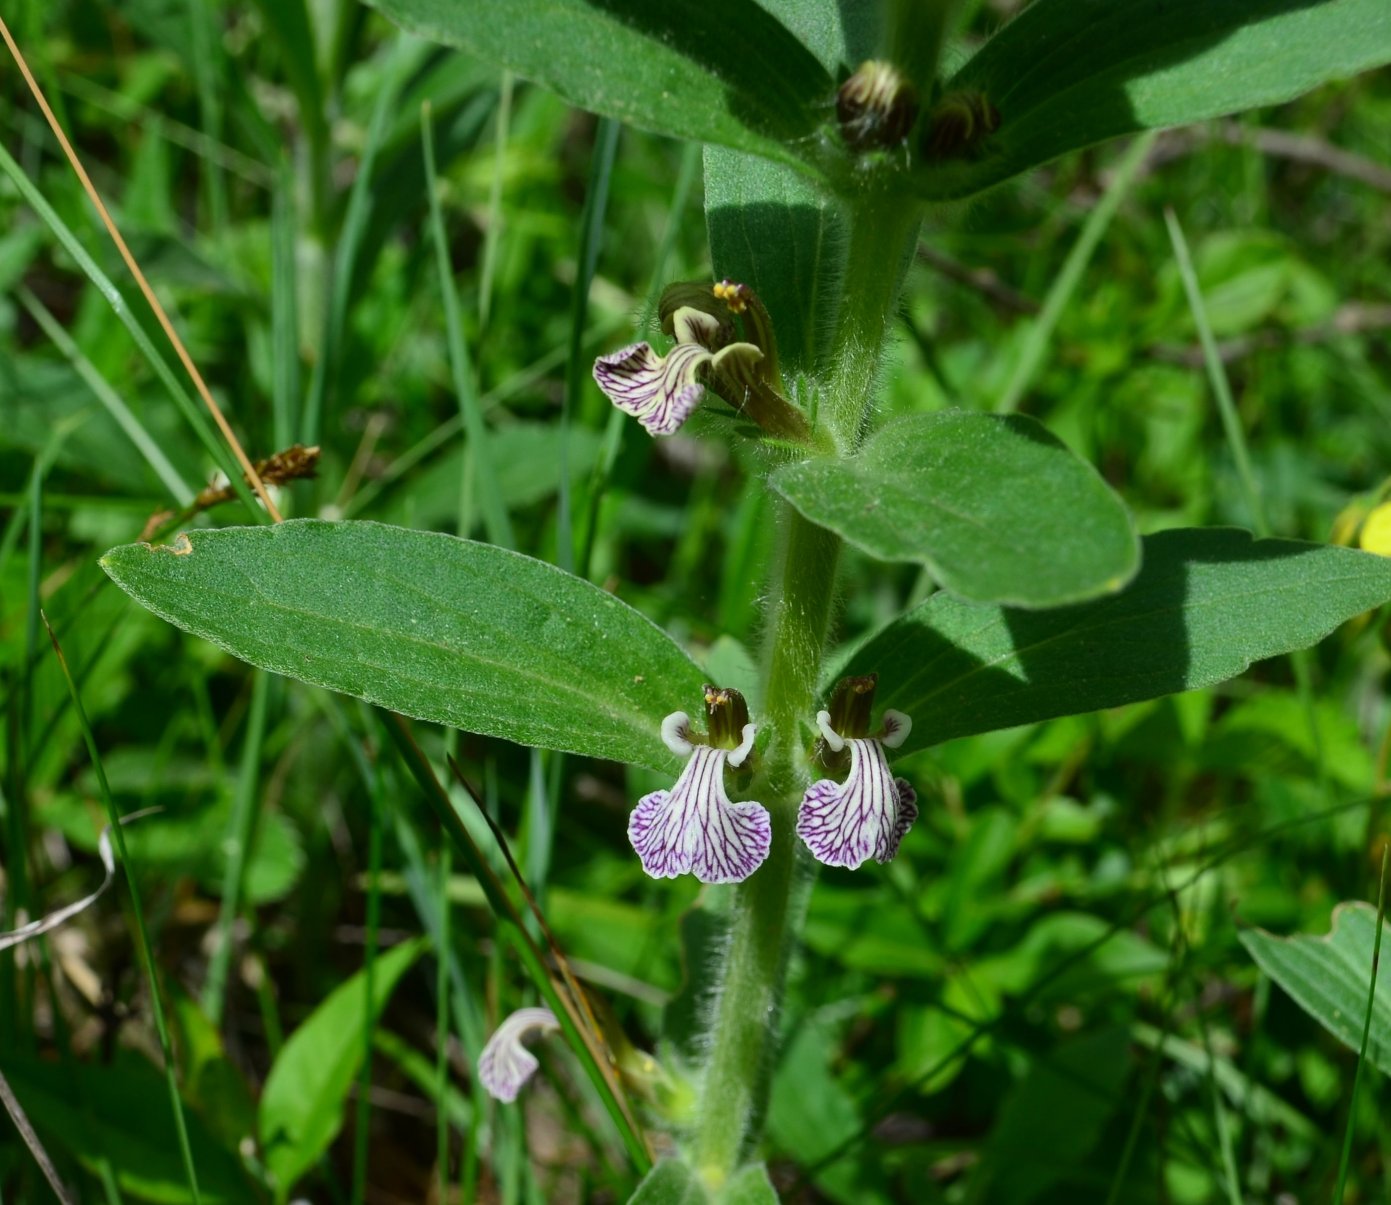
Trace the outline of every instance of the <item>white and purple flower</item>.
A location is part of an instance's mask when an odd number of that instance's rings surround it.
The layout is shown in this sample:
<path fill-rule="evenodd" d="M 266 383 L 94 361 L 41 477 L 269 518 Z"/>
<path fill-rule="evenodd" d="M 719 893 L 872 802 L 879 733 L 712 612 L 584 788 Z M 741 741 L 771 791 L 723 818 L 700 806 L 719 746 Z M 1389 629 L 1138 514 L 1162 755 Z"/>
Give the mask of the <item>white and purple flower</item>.
<path fill-rule="evenodd" d="M 885 710 L 879 732 L 868 736 L 845 736 L 835 730 L 829 710 L 817 713 L 817 725 L 827 748 L 836 755 L 849 749 L 849 772 L 843 783 L 828 778 L 816 782 L 807 789 L 799 809 L 796 830 L 815 858 L 823 864 L 855 869 L 871 856 L 881 864 L 895 857 L 902 839 L 918 816 L 915 791 L 904 778 L 895 778 L 888 766 L 884 748 L 899 748 L 911 731 L 911 719 L 899 711 Z"/>
<path fill-rule="evenodd" d="M 507 1017 L 487 1042 L 479 1058 L 478 1079 L 489 1095 L 503 1102 L 512 1102 L 539 1066 L 537 1059 L 523 1044 L 523 1038 L 533 1033 L 545 1034 L 557 1031 L 561 1026 L 549 1008 L 530 1007 L 516 1010 Z"/>
<path fill-rule="evenodd" d="M 616 407 L 636 418 L 652 436 L 673 434 L 705 398 L 707 382 L 717 374 L 731 381 L 752 382 L 765 353 L 752 343 L 734 341 L 731 325 L 693 306 L 680 306 L 671 316 L 671 329 L 677 344 L 662 358 L 644 341 L 597 359 L 593 371 L 595 381 Z"/>
<path fill-rule="evenodd" d="M 669 749 L 689 759 L 672 789 L 655 791 L 642 798 L 630 817 L 628 835 L 646 873 L 657 879 L 692 873 L 704 884 L 740 882 L 754 872 L 768 856 L 771 840 L 771 822 L 767 810 L 759 802 L 731 802 L 725 790 L 725 767 L 740 768 L 754 747 L 755 725 L 747 722 L 747 710 L 737 692 L 706 689 L 711 743 L 698 743 L 691 733 L 689 716 L 679 711 L 665 718 L 660 732 Z"/>

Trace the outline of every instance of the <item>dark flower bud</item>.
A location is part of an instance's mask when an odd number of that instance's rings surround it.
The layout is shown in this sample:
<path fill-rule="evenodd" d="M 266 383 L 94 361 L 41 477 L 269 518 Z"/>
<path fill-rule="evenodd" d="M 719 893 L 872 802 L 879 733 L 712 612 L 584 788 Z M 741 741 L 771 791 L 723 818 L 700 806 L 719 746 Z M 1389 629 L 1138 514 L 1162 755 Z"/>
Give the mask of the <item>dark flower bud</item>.
<path fill-rule="evenodd" d="M 943 159 L 966 156 L 976 150 L 985 139 L 999 128 L 1001 120 L 999 112 L 983 92 L 954 92 L 943 95 L 929 113 L 923 136 L 923 153 L 929 159 Z"/>
<path fill-rule="evenodd" d="M 889 148 L 901 144 L 912 128 L 918 113 L 918 101 L 914 87 L 893 64 L 879 60 L 868 60 L 844 82 L 837 95 L 837 113 L 843 137 L 851 148 L 858 151 Z"/>

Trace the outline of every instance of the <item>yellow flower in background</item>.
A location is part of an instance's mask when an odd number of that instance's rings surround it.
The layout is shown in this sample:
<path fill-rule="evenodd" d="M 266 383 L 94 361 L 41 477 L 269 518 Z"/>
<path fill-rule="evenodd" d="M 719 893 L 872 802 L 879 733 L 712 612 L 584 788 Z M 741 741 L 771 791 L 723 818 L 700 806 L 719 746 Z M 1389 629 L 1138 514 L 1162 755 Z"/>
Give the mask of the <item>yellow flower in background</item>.
<path fill-rule="evenodd" d="M 1368 513 L 1362 524 L 1358 539 L 1361 549 L 1383 556 L 1391 556 L 1391 502 L 1383 502 Z"/>

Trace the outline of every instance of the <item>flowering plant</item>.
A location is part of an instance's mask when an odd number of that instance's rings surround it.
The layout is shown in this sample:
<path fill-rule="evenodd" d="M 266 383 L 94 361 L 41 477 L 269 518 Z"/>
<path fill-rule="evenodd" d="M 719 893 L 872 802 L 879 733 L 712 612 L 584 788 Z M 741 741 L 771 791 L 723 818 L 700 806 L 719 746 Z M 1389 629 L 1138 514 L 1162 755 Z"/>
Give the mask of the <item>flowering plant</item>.
<path fill-rule="evenodd" d="M 1223 681 L 1261 659 L 1314 644 L 1345 619 L 1391 600 L 1391 567 L 1360 551 L 1252 538 L 1234 529 L 1175 529 L 1141 539 L 1122 497 L 1041 423 L 1019 415 L 922 406 L 884 415 L 884 354 L 896 305 L 930 203 L 969 197 L 1069 151 L 1142 129 L 1198 120 L 1297 93 L 1349 69 L 1343 6 L 1327 5 L 1330 33 L 1302 37 L 1303 57 L 1277 87 L 1267 68 L 1289 6 L 1258 2 L 1211 14 L 1204 40 L 1161 0 L 1135 0 L 1121 16 L 1105 6 L 1037 0 L 955 71 L 940 51 L 954 11 L 948 3 L 639 4 L 510 2 L 505 18 L 479 0 L 378 0 L 377 7 L 407 28 L 489 57 L 597 112 L 702 143 L 713 274 L 662 290 L 653 331 L 592 361 L 592 382 L 614 407 L 613 441 L 718 441 L 740 449 L 776 526 L 767 563 L 759 566 L 762 646 L 756 674 L 713 682 L 683 634 L 667 633 L 589 575 L 588 540 L 562 507 L 551 558 L 521 555 L 495 520 L 487 543 L 371 523 L 305 518 L 253 528 L 196 529 L 169 546 L 123 545 L 102 558 L 107 574 L 148 609 L 252 663 L 410 716 L 519 745 L 622 763 L 663 783 L 629 791 L 626 832 L 635 862 L 657 893 L 690 876 L 721 935 L 710 947 L 699 1062 L 642 1055 L 597 1018 L 559 952 L 540 937 L 544 909 L 522 912 L 487 847 L 402 728 L 397 737 L 442 823 L 521 951 L 517 982 L 529 977 L 543 1000 L 505 1018 L 479 1052 L 476 1081 L 501 1101 L 514 1101 L 539 1062 L 521 1040 L 561 1032 L 581 1062 L 645 1184 L 633 1200 L 772 1200 L 758 1156 L 785 980 L 818 875 L 888 875 L 913 846 L 915 821 L 939 805 L 916 754 L 954 738 L 1133 702 Z M 837 644 L 837 600 L 895 564 L 919 566 L 927 595 L 845 646 Z M 488 513 L 487 424 L 466 415 L 482 512 Z M 581 397 L 572 390 L 562 422 L 568 433 Z M 1135 105 L 1117 101 L 1117 79 L 1135 89 Z"/>

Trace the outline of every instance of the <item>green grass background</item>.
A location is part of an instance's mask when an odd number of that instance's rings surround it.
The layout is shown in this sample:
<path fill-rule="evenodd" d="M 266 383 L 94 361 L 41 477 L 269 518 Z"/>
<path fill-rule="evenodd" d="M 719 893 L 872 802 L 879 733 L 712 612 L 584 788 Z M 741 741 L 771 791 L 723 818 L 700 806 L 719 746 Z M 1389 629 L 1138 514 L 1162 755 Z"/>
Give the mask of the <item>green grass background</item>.
<path fill-rule="evenodd" d="M 697 158 L 689 148 L 625 129 L 618 136 L 590 301 L 574 329 L 585 198 L 594 191 L 597 121 L 490 67 L 404 37 L 361 6 L 328 0 L 307 40 L 276 2 L 17 0 L 4 14 L 83 159 L 253 459 L 302 441 L 322 447 L 318 477 L 281 494 L 287 514 L 359 517 L 511 541 L 534 556 L 562 559 L 557 516 L 569 515 L 586 571 L 687 643 L 718 680 L 737 680 L 755 643 L 770 514 L 753 462 L 714 439 L 655 441 L 619 423 L 588 380 L 588 358 L 642 336 L 654 284 L 708 273 Z M 821 873 L 792 975 L 767 1139 L 774 1181 L 795 1202 L 1323 1201 L 1333 1191 L 1346 1127 L 1355 1125 L 1347 1201 L 1391 1194 L 1386 1081 L 1369 1066 L 1350 1118 L 1355 1058 L 1261 975 L 1237 939 L 1243 926 L 1322 934 L 1338 900 L 1376 898 L 1390 717 L 1380 616 L 1335 633 L 1298 667 L 1277 659 L 1216 690 L 949 743 L 903 763 L 926 806 L 897 861 L 881 871 Z M 0 140 L 16 167 L 0 181 L 0 708 L 4 929 L 90 890 L 103 802 L 75 709 L 38 618 L 46 610 L 74 672 L 117 805 L 166 809 L 125 833 L 170 1023 L 202 1199 L 267 1200 L 254 1112 L 287 1039 L 375 948 L 441 932 L 448 875 L 448 954 L 406 967 L 374 1034 L 359 1007 L 317 1053 L 347 1062 L 340 1090 L 302 1110 L 338 1138 L 309 1154 L 302 1192 L 314 1201 L 468 1200 L 622 1201 L 633 1176 L 575 1061 L 553 1041 L 524 1107 L 498 1108 L 476 1094 L 470 1068 L 489 1029 L 528 989 L 473 880 L 441 864 L 441 840 L 393 746 L 359 705 L 250 670 L 138 609 L 104 579 L 95 558 L 206 484 L 218 467 L 131 333 L 15 183 L 27 179 L 164 346 L 14 69 L 0 72 Z M 1073 156 L 979 201 L 930 213 L 881 382 L 886 414 L 1017 404 L 1097 465 L 1150 532 L 1182 524 L 1260 526 L 1205 371 L 1164 211 L 1171 207 L 1187 236 L 1270 532 L 1318 541 L 1391 470 L 1391 78 L 1384 70 L 1278 109 L 1161 136 L 1140 160 L 1090 258 L 1070 277 L 1063 264 L 1116 177 L 1124 146 Z M 647 881 L 624 840 L 627 811 L 656 777 L 422 728 L 427 752 L 455 751 L 499 822 L 568 954 L 638 1048 L 653 1050 L 677 1080 L 665 1104 L 679 1117 L 702 997 L 707 920 L 693 883 Z M 149 991 L 123 890 L 19 958 L 0 954 L 0 1064 L 82 1200 L 191 1200 L 161 1077 Z M 854 640 L 930 588 L 914 570 L 847 553 L 838 639 Z M 419 111 L 430 102 L 441 218 L 459 320 L 451 327 L 430 226 Z M 0 1199 L 45 1200 L 37 1167 L 12 1130 L 0 1123 Z M 562 475 L 558 435 L 571 342 L 582 350 Z M 489 451 L 481 471 L 463 435 L 474 403 Z M 972 38 L 999 24 L 1003 10 L 979 4 L 965 25 Z M 237 500 L 196 523 L 248 522 Z M 502 515 L 477 496 L 490 469 Z"/>

